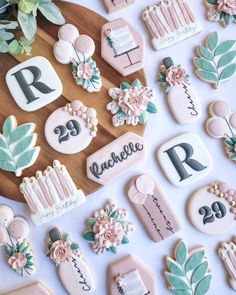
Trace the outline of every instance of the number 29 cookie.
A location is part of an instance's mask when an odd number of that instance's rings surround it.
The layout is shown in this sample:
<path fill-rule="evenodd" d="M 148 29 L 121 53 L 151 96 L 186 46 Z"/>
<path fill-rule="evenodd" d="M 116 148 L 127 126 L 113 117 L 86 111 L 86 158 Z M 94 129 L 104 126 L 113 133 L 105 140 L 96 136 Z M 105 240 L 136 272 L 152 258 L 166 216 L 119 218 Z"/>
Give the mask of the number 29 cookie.
<path fill-rule="evenodd" d="M 58 109 L 51 114 L 47 120 L 45 127 L 45 136 L 48 143 L 52 148 L 61 153 L 66 154 L 74 154 L 79 152 L 86 148 L 90 143 L 93 137 L 95 137 L 97 133 L 97 125 L 98 123 L 96 111 L 94 108 L 87 108 L 80 100 L 76 100 L 63 107 Z"/>

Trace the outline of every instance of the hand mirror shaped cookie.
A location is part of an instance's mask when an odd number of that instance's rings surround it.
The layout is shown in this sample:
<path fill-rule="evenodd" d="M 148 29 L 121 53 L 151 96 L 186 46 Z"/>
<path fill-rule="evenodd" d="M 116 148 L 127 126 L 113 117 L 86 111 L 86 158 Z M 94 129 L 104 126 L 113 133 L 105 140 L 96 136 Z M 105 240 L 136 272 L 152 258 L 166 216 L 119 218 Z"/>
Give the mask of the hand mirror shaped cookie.
<path fill-rule="evenodd" d="M 177 123 L 182 124 L 188 124 L 193 122 L 197 120 L 201 117 L 201 109 L 199 101 L 194 89 L 192 88 L 189 80 L 189 76 L 186 72 L 180 65 L 176 66 L 170 57 L 166 57 L 168 58 L 163 59 L 163 64 L 161 65 L 160 76 L 158 83 L 163 86 L 163 90 L 167 95 L 167 99 L 169 107 Z"/>
<path fill-rule="evenodd" d="M 34 273 L 36 268 L 34 254 L 30 244 L 26 239 L 29 233 L 29 224 L 24 218 L 20 217 L 14 217 L 14 213 L 11 208 L 5 205 L 0 205 L 0 246 L 3 245 L 6 247 L 6 251 L 9 265 L 12 269 L 22 276 L 29 276 Z"/>
<path fill-rule="evenodd" d="M 208 134 L 212 137 L 217 138 L 223 138 L 226 152 L 227 152 L 228 156 L 231 160 L 236 161 L 236 112 L 231 111 L 230 107 L 227 102 L 218 100 L 219 101 L 214 101 L 209 105 L 209 109 L 210 117 L 206 123 L 206 130 Z"/>
<path fill-rule="evenodd" d="M 56 227 L 49 232 L 48 250 L 48 254 L 47 254 L 50 258 L 56 265 L 58 269 L 58 274 L 62 283 L 64 287 L 67 291 L 69 295 L 89 295 L 94 293 L 95 289 L 95 282 L 93 276 L 87 263 L 83 256 L 78 244 L 71 241 L 69 235 L 67 234 L 62 235 L 60 231 Z"/>
<path fill-rule="evenodd" d="M 58 34 L 59 41 L 54 45 L 54 53 L 56 60 L 62 64 L 67 64 L 72 63 L 72 72 L 77 84 L 82 87 L 89 92 L 99 92 L 102 86 L 102 81 L 100 76 L 100 72 L 95 62 L 92 58 L 95 51 L 95 44 L 91 37 L 87 35 L 80 35 L 77 29 L 74 25 L 70 24 L 65 24 L 59 29 Z"/>

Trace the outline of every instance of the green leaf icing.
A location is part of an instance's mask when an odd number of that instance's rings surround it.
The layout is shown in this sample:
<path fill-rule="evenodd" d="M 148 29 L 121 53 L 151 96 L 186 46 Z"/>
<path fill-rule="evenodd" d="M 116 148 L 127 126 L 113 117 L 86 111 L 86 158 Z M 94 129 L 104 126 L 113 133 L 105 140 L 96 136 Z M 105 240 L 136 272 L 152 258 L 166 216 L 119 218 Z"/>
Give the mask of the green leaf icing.
<path fill-rule="evenodd" d="M 210 284 L 212 279 L 212 275 L 208 268 L 208 262 L 205 256 L 205 250 L 201 248 L 190 251 L 189 252 L 184 241 L 179 241 L 176 246 L 175 256 L 175 260 L 169 257 L 166 258 L 167 271 L 165 271 L 165 277 L 169 285 L 171 292 L 176 295 L 203 295 L 207 293 L 210 287 Z"/>
<path fill-rule="evenodd" d="M 95 234 L 93 233 L 95 232 L 89 231 L 87 233 L 86 231 L 83 235 L 84 238 L 89 241 L 94 241 Z"/>
<path fill-rule="evenodd" d="M 37 135 L 33 132 L 35 128 L 35 124 L 29 123 L 18 126 L 17 125 L 15 116 L 9 116 L 5 121 L 2 128 L 3 132 L 0 136 L 0 168 L 7 171 L 15 172 L 15 176 L 20 176 L 25 168 L 32 166 L 35 162 L 38 156 L 40 149 L 39 147 L 34 147 L 37 139 Z"/>
<path fill-rule="evenodd" d="M 217 89 L 219 87 L 220 83 L 228 80 L 232 78 L 236 73 L 236 63 L 234 63 L 236 56 L 236 51 L 231 50 L 236 44 L 236 40 L 228 40 L 223 42 L 219 45 L 218 33 L 214 32 L 207 37 L 206 47 L 202 46 L 198 46 L 198 53 L 199 57 L 194 57 L 194 62 L 196 66 L 196 73 L 200 79 L 214 85 Z"/>

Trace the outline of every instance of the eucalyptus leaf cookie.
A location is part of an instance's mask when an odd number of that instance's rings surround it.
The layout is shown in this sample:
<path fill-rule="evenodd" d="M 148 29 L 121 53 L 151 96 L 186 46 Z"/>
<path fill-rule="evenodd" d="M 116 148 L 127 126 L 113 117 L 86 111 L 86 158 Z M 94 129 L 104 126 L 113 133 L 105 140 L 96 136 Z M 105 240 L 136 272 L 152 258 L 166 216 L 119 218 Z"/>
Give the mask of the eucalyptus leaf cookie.
<path fill-rule="evenodd" d="M 209 264 L 206 255 L 206 250 L 202 247 L 197 248 L 189 251 L 184 241 L 180 240 L 176 245 L 174 259 L 170 257 L 166 257 L 166 262 L 167 270 L 164 274 L 170 290 L 173 294 L 190 295 L 203 295 L 207 294 L 210 288 L 211 283 L 212 279 L 212 273 L 209 269 Z"/>
<path fill-rule="evenodd" d="M 207 37 L 205 44 L 205 46 L 201 45 L 197 47 L 197 52 L 198 56 L 193 58 L 196 68 L 196 73 L 199 78 L 205 82 L 212 84 L 215 88 L 219 88 L 220 84 L 227 81 L 231 79 L 235 76 L 236 72 L 236 64 L 235 60 L 236 56 L 236 50 L 233 50 L 236 44 L 236 40 L 229 40 L 219 43 L 219 37 L 217 32 L 214 32 Z"/>

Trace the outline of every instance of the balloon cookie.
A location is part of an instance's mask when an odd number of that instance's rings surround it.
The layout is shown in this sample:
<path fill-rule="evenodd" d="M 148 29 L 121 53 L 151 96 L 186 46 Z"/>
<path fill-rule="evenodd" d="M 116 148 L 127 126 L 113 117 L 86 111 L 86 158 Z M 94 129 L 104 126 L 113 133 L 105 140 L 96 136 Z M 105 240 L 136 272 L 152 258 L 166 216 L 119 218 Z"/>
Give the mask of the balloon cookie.
<path fill-rule="evenodd" d="M 30 244 L 26 239 L 29 233 L 29 223 L 24 218 L 20 217 L 14 217 L 14 213 L 11 208 L 5 205 L 0 205 L 0 246 L 3 245 L 6 247 L 6 252 L 9 266 L 16 272 L 22 276 L 30 276 L 35 272 L 36 268 L 34 254 Z"/>
<path fill-rule="evenodd" d="M 108 13 L 113 13 L 127 7 L 128 6 L 134 3 L 136 1 L 134 0 L 103 0 L 105 7 Z"/>
<path fill-rule="evenodd" d="M 196 228 L 204 233 L 211 235 L 219 235 L 224 233 L 231 229 L 235 223 L 236 217 L 236 191 L 230 188 L 226 183 L 222 182 L 218 182 L 202 188 L 198 190 L 190 197 L 188 207 L 188 212 L 189 218 L 192 223 Z"/>
<path fill-rule="evenodd" d="M 87 219 L 88 231 L 84 232 L 83 237 L 90 243 L 93 250 L 96 254 L 104 253 L 105 250 L 116 254 L 120 245 L 129 243 L 128 234 L 134 230 L 134 226 L 131 222 L 127 221 L 127 210 L 118 208 L 116 204 L 110 199 L 101 210 L 96 211 L 92 217 Z"/>
<path fill-rule="evenodd" d="M 236 112 L 232 112 L 227 102 L 218 100 L 219 101 L 214 101 L 209 105 L 209 109 L 210 117 L 206 123 L 206 130 L 208 134 L 212 137 L 217 138 L 224 138 L 225 149 L 228 155 L 231 160 L 236 161 Z"/>
<path fill-rule="evenodd" d="M 191 86 L 190 79 L 189 81 L 190 76 L 186 72 L 180 65 L 176 66 L 170 57 L 168 57 L 163 60 L 160 71 L 160 77 L 158 83 L 163 87 L 163 91 L 167 94 L 167 101 L 172 114 L 176 121 L 180 124 L 188 124 L 193 122 L 197 120 L 201 117 L 201 109 L 199 101 L 194 89 Z"/>
<path fill-rule="evenodd" d="M 48 143 L 52 148 L 61 153 L 66 154 L 74 154 L 78 153 L 87 147 L 91 143 L 92 139 L 96 136 L 97 132 L 97 127 L 98 123 L 96 110 L 93 108 L 87 108 L 80 100 L 76 100 L 71 103 L 69 103 L 64 107 L 58 109 L 51 114 L 47 120 L 45 126 L 45 136 Z"/>
<path fill-rule="evenodd" d="M 165 271 L 165 277 L 167 282 L 169 286 L 170 291 L 174 294 L 189 295 L 194 295 L 199 294 L 204 295 L 208 293 L 212 280 L 212 274 L 209 268 L 205 250 L 203 247 L 196 248 L 193 250 L 189 251 L 184 241 L 182 240 L 176 244 L 175 251 L 175 255 L 174 259 L 166 256 L 166 261 L 167 271 Z M 181 293 L 178 292 L 181 291 Z"/>
<path fill-rule="evenodd" d="M 146 124 L 148 117 L 148 113 L 156 113 L 157 109 L 153 101 L 155 97 L 155 93 L 153 89 L 143 86 L 139 80 L 135 80 L 131 85 L 125 82 L 120 83 L 120 88 L 113 88 L 109 89 L 109 95 L 113 101 L 107 104 L 107 109 L 114 115 L 112 119 L 113 126 L 117 127 L 123 125 L 124 123 L 135 126 L 139 123 L 142 124 Z"/>
<path fill-rule="evenodd" d="M 165 0 L 157 0 L 155 5 L 149 6 L 144 10 L 142 17 L 152 38 L 152 44 L 154 49 L 158 51 L 159 50 L 175 44 L 199 33 L 202 29 L 200 22 L 196 19 L 191 9 L 186 0 L 173 0 L 169 1 Z"/>
<path fill-rule="evenodd" d="M 236 4 L 235 0 L 231 0 L 227 1 L 223 0 L 205 0 L 207 7 L 207 16 L 209 21 L 216 22 L 220 22 L 226 27 L 231 24 L 236 22 Z"/>
<path fill-rule="evenodd" d="M 147 268 L 136 258 L 130 255 L 121 259 L 110 264 L 108 270 L 108 275 L 109 295 L 155 295 L 156 293 L 155 277 L 153 273 Z"/>
<path fill-rule="evenodd" d="M 82 190 L 77 188 L 67 170 L 66 167 L 56 160 L 55 159 L 52 166 L 47 167 L 45 171 L 37 171 L 36 176 L 30 177 L 25 177 L 22 182 L 20 186 L 20 190 L 29 206 L 31 212 L 31 216 L 32 220 L 36 225 L 40 225 L 54 219 L 79 206 L 85 202 L 86 200 L 85 196 Z"/>
<path fill-rule="evenodd" d="M 90 295 L 94 293 L 95 289 L 95 282 L 91 271 L 82 253 L 78 244 L 72 242 L 68 234 L 62 235 L 60 231 L 56 227 L 49 232 L 48 248 L 48 252 L 47 256 L 55 263 L 58 269 L 58 274 L 63 285 L 69 295 Z"/>
<path fill-rule="evenodd" d="M 226 269 L 228 273 L 229 278 L 228 280 L 231 287 L 235 292 L 236 290 L 236 262 L 235 264 L 236 258 L 236 238 L 234 238 L 232 242 L 227 242 L 221 243 L 221 244 L 218 249 L 218 254 L 221 259 L 222 259 Z"/>
<path fill-rule="evenodd" d="M 0 133 L 0 169 L 7 171 L 14 172 L 17 177 L 21 176 L 23 170 L 33 165 L 37 159 L 40 151 L 40 147 L 35 147 L 37 139 L 37 134 L 33 133 L 35 129 L 36 125 L 33 123 L 28 123 L 18 126 L 16 119 L 13 115 L 7 118 L 4 122 L 2 128 L 2 133 Z"/>
<path fill-rule="evenodd" d="M 182 228 L 174 212 L 171 208 L 159 186 L 155 182 L 155 181 L 151 176 L 147 175 L 142 175 L 134 178 L 131 182 L 129 186 L 128 192 L 128 196 L 134 208 L 144 225 L 151 238 L 156 242 L 161 241 L 173 235 Z"/>
<path fill-rule="evenodd" d="M 36 282 L 29 285 L 22 287 L 18 289 L 14 290 L 4 293 L 0 294 L 3 295 L 53 295 L 53 293 L 46 287 L 40 282 Z"/>
<path fill-rule="evenodd" d="M 236 63 L 234 62 L 236 55 L 236 51 L 232 50 L 235 46 L 236 40 L 229 40 L 219 43 L 219 37 L 217 32 L 214 32 L 207 37 L 205 46 L 198 46 L 197 49 L 198 57 L 193 58 L 196 68 L 196 73 L 199 78 L 205 82 L 212 84 L 215 88 L 219 88 L 220 84 L 227 81 L 231 79 L 235 76 L 236 72 Z"/>
<path fill-rule="evenodd" d="M 99 69 L 98 68 L 95 61 L 92 58 L 95 51 L 95 44 L 92 38 L 87 35 L 80 35 L 79 32 L 75 26 L 71 24 L 65 24 L 59 29 L 58 34 L 59 39 L 54 46 L 54 53 L 55 57 L 59 63 L 64 64 L 68 64 L 72 63 L 72 70 L 73 76 L 76 81 L 76 83 L 84 89 L 89 92 L 99 92 L 102 86 L 102 82 Z"/>

